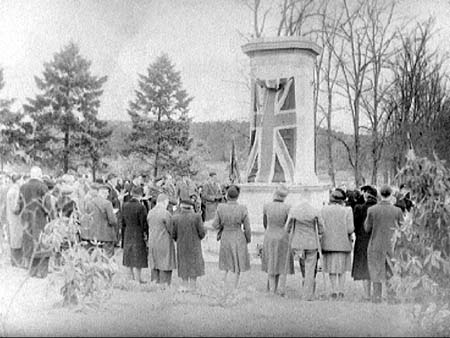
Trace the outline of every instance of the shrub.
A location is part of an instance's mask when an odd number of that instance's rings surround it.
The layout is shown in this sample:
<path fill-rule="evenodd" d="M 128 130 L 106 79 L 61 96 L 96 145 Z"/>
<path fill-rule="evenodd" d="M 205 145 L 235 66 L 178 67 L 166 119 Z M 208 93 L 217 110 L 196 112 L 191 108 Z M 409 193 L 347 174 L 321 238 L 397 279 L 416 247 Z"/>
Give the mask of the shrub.
<path fill-rule="evenodd" d="M 394 276 L 391 280 L 391 284 L 400 298 L 405 301 L 414 301 L 422 302 L 422 305 L 415 308 L 414 315 L 422 329 L 432 326 L 437 330 L 448 330 L 450 325 L 443 325 L 445 321 L 449 322 L 450 316 L 448 305 L 450 298 L 449 281 L 450 283 L 450 207 L 449 203 L 450 181 L 450 174 L 444 163 L 435 156 L 434 160 L 416 157 L 412 150 L 407 154 L 407 162 L 397 176 L 398 182 L 405 183 L 411 192 L 411 197 L 417 203 L 400 228 L 395 229 L 393 241 L 395 256 L 393 260 L 394 264 Z"/>
<path fill-rule="evenodd" d="M 56 265 L 56 275 L 63 276 L 63 285 L 60 290 L 63 297 L 63 305 L 97 306 L 106 298 L 110 295 L 112 288 L 112 278 L 117 270 L 117 267 L 113 258 L 108 258 L 103 252 L 101 248 L 97 245 L 92 248 L 88 251 L 84 242 L 80 241 L 78 236 L 80 212 L 76 209 L 69 218 L 60 216 L 47 224 L 41 238 L 43 244 L 53 249 L 57 256 L 60 256 L 59 264 Z"/>

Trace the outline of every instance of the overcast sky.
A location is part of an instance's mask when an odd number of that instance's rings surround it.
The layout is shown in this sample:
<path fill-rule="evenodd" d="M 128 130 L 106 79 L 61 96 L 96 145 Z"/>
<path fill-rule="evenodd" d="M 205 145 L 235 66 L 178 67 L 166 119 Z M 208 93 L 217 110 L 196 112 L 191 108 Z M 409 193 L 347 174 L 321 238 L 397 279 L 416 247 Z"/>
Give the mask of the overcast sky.
<path fill-rule="evenodd" d="M 32 97 L 37 92 L 33 76 L 42 76 L 43 63 L 52 59 L 53 55 L 71 40 L 78 44 L 82 55 L 92 61 L 92 71 L 96 76 L 108 75 L 108 80 L 105 86 L 99 118 L 127 120 L 128 101 L 134 97 L 138 73 L 145 73 L 147 67 L 161 52 L 166 52 L 181 73 L 183 85 L 194 99 L 191 105 L 191 116 L 197 121 L 224 119 L 248 119 L 249 95 L 243 83 L 243 73 L 247 72 L 247 58 L 239 48 L 245 41 L 239 33 L 251 33 L 251 15 L 239 0 L 55 0 L 0 0 L 0 66 L 4 68 L 6 85 L 0 96 L 17 98 L 19 103 L 25 103 L 25 97 Z M 442 29 L 439 38 L 443 45 L 450 44 L 450 0 L 404 0 L 402 13 L 421 18 L 433 13 L 438 17 L 437 26 Z"/>

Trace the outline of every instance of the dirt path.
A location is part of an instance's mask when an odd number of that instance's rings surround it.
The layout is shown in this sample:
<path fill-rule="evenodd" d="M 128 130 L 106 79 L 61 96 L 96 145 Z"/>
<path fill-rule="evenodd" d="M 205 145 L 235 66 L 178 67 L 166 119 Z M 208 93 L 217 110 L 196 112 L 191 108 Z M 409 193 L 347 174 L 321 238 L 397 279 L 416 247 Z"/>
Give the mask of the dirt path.
<path fill-rule="evenodd" d="M 200 279 L 198 293 L 178 293 L 179 279 L 175 274 L 172 289 L 162 290 L 151 284 L 141 285 L 127 280 L 123 266 L 115 279 L 115 286 L 112 297 L 101 310 L 89 310 L 86 314 L 59 307 L 58 283 L 52 287 L 47 280 L 29 279 L 11 306 L 5 327 L 7 335 L 42 336 L 236 336 L 413 336 L 419 333 L 412 331 L 408 307 L 404 305 L 372 304 L 360 301 L 361 286 L 348 279 L 345 301 L 333 301 L 321 300 L 306 302 L 301 300 L 301 278 L 298 272 L 288 279 L 287 298 L 265 294 L 265 274 L 261 272 L 259 265 L 253 265 L 251 271 L 243 274 L 240 291 L 234 294 L 222 292 L 220 277 L 216 262 L 207 262 L 206 275 Z M 3 315 L 14 291 L 25 277 L 25 271 L 5 265 L 0 269 L 0 310 Z M 325 297 L 323 277 L 319 274 L 317 292 Z M 149 272 L 145 271 L 145 277 L 149 279 Z"/>

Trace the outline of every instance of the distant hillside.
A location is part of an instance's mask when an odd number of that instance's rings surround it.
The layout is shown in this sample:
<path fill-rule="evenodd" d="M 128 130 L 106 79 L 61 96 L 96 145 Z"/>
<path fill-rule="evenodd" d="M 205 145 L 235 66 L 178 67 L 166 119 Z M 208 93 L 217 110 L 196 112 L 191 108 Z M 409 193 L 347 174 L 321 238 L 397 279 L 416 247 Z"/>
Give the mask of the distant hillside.
<path fill-rule="evenodd" d="M 230 152 L 232 139 L 235 139 L 239 167 L 244 169 L 249 149 L 249 126 L 248 122 L 232 121 L 193 122 L 190 129 L 190 133 L 193 140 L 193 147 L 202 159 L 209 162 L 224 162 L 228 161 Z M 108 123 L 113 129 L 109 145 L 112 150 L 120 152 L 125 149 L 125 141 L 133 128 L 131 122 L 125 121 L 109 121 Z M 320 127 L 317 137 L 317 166 L 318 172 L 326 174 L 328 170 L 328 162 L 326 150 L 326 131 Z M 341 171 L 351 171 L 347 153 L 343 145 L 338 141 L 334 139 L 333 146 L 333 156 L 335 163 L 336 170 Z M 342 133 L 335 133 L 341 138 L 350 141 L 352 136 Z"/>

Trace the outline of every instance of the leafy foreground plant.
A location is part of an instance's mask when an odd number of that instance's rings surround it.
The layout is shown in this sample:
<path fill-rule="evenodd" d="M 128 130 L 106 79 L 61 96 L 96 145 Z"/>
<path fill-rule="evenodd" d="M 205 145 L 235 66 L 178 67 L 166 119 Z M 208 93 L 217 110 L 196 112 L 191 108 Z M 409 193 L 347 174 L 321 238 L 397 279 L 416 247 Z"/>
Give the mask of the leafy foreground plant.
<path fill-rule="evenodd" d="M 411 190 L 411 196 L 416 204 L 402 226 L 394 231 L 393 245 L 395 254 L 394 263 L 394 276 L 391 280 L 391 284 L 399 298 L 403 301 L 410 301 L 422 303 L 414 307 L 413 315 L 416 323 L 428 333 L 441 335 L 450 333 L 450 312 L 448 308 L 450 300 L 450 207 L 449 202 L 450 194 L 450 172 L 435 155 L 434 161 L 424 158 L 417 158 L 412 150 L 407 154 L 407 162 L 398 175 L 398 181 L 406 184 Z"/>
<path fill-rule="evenodd" d="M 63 280 L 63 285 L 60 290 L 63 297 L 63 306 L 75 305 L 84 308 L 87 306 L 93 307 L 97 307 L 106 299 L 110 297 L 112 290 L 112 280 L 114 275 L 117 271 L 117 266 L 113 258 L 108 258 L 103 252 L 101 248 L 97 245 L 87 250 L 85 242 L 79 241 L 77 233 L 78 226 L 77 218 L 73 216 L 69 218 L 65 217 L 59 217 L 47 224 L 41 240 L 47 246 L 53 249 L 59 257 L 55 266 L 56 276 L 62 276 Z"/>

